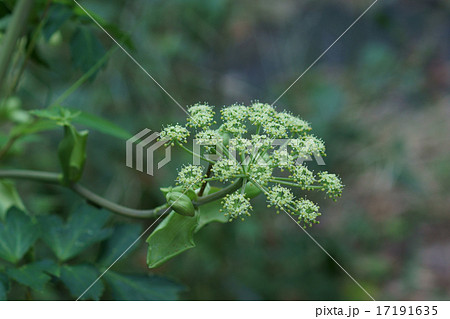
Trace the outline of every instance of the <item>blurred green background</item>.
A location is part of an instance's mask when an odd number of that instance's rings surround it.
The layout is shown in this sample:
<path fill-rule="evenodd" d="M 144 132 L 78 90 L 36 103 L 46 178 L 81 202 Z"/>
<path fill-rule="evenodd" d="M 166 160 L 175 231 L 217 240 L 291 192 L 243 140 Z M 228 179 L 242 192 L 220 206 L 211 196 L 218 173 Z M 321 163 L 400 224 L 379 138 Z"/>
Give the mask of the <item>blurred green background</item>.
<path fill-rule="evenodd" d="M 448 299 L 450 295 L 450 1 L 384 1 L 378 3 L 294 86 L 277 103 L 278 109 L 286 109 L 301 116 L 312 124 L 314 134 L 324 139 L 327 146 L 326 169 L 339 174 L 346 186 L 342 198 L 335 203 L 321 195 L 316 197 L 322 211 L 321 223 L 308 230 L 329 253 L 378 300 Z M 204 100 L 218 107 L 238 102 L 249 104 L 253 100 L 271 103 L 370 5 L 371 1 L 283 1 L 226 0 L 112 1 L 84 0 L 81 4 L 131 37 L 126 41 L 126 48 L 158 82 L 184 106 Z M 267 208 L 262 198 L 254 202 L 255 214 L 244 222 L 208 225 L 196 238 L 197 247 L 186 252 L 152 271 L 174 278 L 187 287 L 181 298 L 191 300 L 368 300 L 367 295 L 286 216 Z M 145 128 L 157 131 L 165 124 L 185 121 L 186 115 L 121 49 L 114 51 L 106 66 L 61 104 L 86 111 L 110 120 L 133 134 Z M 105 33 L 86 19 L 82 21 L 65 21 L 55 34 L 47 25 L 48 34 L 38 39 L 37 50 L 39 58 L 28 64 L 14 97 L 24 110 L 47 107 L 85 72 L 92 61 L 77 59 L 78 53 L 84 57 L 86 48 L 76 46 L 73 35 L 77 28 L 86 29 L 99 39 L 91 52 L 93 58 L 117 46 Z M 92 131 L 88 143 L 88 157 L 82 183 L 112 200 L 133 207 L 152 207 L 164 201 L 158 187 L 171 185 L 179 166 L 192 158 L 174 149 L 172 161 L 151 177 L 125 166 L 125 141 Z M 11 167 L 54 171 L 58 165 L 55 151 L 62 132 L 57 131 L 24 140 L 12 150 L 21 156 L 8 158 L 1 164 Z M 17 182 L 24 201 L 29 210 L 58 212 L 79 204 L 81 200 L 68 191 L 52 186 Z M 137 253 L 120 261 L 115 267 L 148 272 L 146 264 L 146 245 L 142 239 Z M 55 16 L 63 14 L 54 8 Z"/>

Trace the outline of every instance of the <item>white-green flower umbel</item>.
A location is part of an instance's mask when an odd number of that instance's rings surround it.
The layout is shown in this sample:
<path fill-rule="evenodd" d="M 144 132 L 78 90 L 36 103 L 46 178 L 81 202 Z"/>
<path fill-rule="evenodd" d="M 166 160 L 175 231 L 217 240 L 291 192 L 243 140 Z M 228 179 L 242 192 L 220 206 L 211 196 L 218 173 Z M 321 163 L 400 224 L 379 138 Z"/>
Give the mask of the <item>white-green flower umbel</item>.
<path fill-rule="evenodd" d="M 187 110 L 190 116 L 187 120 L 188 120 L 188 125 L 195 128 L 206 128 L 213 124 L 214 114 L 213 107 L 206 104 L 201 104 L 199 103 L 192 106 Z"/>
<path fill-rule="evenodd" d="M 309 123 L 297 116 L 285 111 L 280 111 L 268 104 L 255 102 L 248 106 L 237 104 L 223 107 L 220 111 L 221 123 L 215 123 L 214 107 L 204 103 L 199 103 L 187 108 L 190 115 L 185 126 L 177 124 L 165 127 L 161 133 L 161 138 L 165 138 L 172 144 L 179 144 L 185 151 L 193 153 L 181 143 L 186 143 L 189 136 L 193 136 L 198 144 L 202 144 L 201 152 L 214 154 L 214 157 L 206 157 L 201 154 L 194 154 L 210 165 L 208 169 L 194 165 L 185 165 L 178 174 L 177 181 L 181 188 L 189 192 L 194 208 L 198 209 L 201 205 L 220 200 L 223 212 L 229 220 L 250 216 L 252 208 L 250 201 L 260 194 L 265 195 L 269 206 L 296 216 L 300 224 L 309 226 L 318 222 L 319 206 L 305 197 L 298 197 L 296 188 L 302 192 L 316 190 L 323 191 L 334 200 L 341 195 L 343 187 L 340 177 L 326 171 L 313 173 L 303 160 L 319 155 L 325 156 L 325 143 L 319 138 L 310 134 L 311 128 Z"/>
<path fill-rule="evenodd" d="M 184 127 L 183 127 L 178 124 L 174 125 L 171 125 L 164 128 L 160 133 L 160 138 L 169 140 L 169 143 L 173 143 L 176 142 L 186 143 L 187 139 L 187 138 L 190 134 L 188 130 Z"/>
<path fill-rule="evenodd" d="M 231 194 L 227 194 L 222 202 L 223 204 L 223 210 L 225 211 L 225 215 L 230 217 L 230 221 L 236 218 L 241 218 L 241 220 L 244 220 L 244 216 L 250 216 L 250 211 L 252 207 L 248 198 L 243 194 L 242 194 L 236 192 Z"/>
<path fill-rule="evenodd" d="M 202 166 L 190 165 L 186 165 L 179 171 L 177 179 L 177 184 L 181 185 L 186 189 L 196 189 L 202 184 L 204 176 L 203 172 L 203 168 Z"/>

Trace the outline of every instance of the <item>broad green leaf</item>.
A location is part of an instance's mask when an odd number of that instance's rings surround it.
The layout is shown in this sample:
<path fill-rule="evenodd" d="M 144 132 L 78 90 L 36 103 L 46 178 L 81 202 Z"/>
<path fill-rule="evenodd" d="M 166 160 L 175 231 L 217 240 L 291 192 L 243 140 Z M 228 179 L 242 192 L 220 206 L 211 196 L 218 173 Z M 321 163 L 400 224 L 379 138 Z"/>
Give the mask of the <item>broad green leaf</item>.
<path fill-rule="evenodd" d="M 17 263 L 25 254 L 34 243 L 39 235 L 39 229 L 37 224 L 28 216 L 17 208 L 13 207 L 7 213 L 7 215 L 4 221 L 0 223 L 0 258 L 8 261 L 12 263 Z"/>
<path fill-rule="evenodd" d="M 197 232 L 208 223 L 215 222 L 225 223 L 228 222 L 228 219 L 223 212 L 219 211 L 222 207 L 221 200 L 218 200 L 213 202 L 203 205 L 198 208 L 199 214 L 199 223 L 196 229 L 196 233 Z M 214 187 L 208 187 L 207 191 L 205 191 L 205 195 L 211 194 L 220 190 L 220 188 Z"/>
<path fill-rule="evenodd" d="M 7 300 L 7 294 L 9 290 L 9 281 L 7 277 L 3 274 L 0 273 L 0 301 L 4 301 Z"/>
<path fill-rule="evenodd" d="M 163 277 L 157 276 L 135 275 L 128 275 L 120 274 L 110 271 L 105 274 L 105 278 L 112 295 L 115 300 L 130 301 L 150 301 L 173 300 L 178 300 L 178 293 L 183 290 L 182 286 Z"/>
<path fill-rule="evenodd" d="M 106 242 L 103 248 L 103 252 L 99 260 L 99 264 L 106 266 L 110 266 L 114 262 L 129 248 L 131 248 L 127 251 L 127 255 L 134 250 L 138 245 L 132 245 L 141 234 L 142 230 L 141 225 L 137 224 L 123 224 L 115 227 L 112 235 Z"/>
<path fill-rule="evenodd" d="M 85 72 L 89 71 L 105 54 L 106 52 L 103 46 L 100 41 L 89 27 L 84 26 L 78 27 L 70 41 L 70 45 L 72 58 L 74 65 L 82 71 Z"/>
<path fill-rule="evenodd" d="M 81 178 L 86 158 L 86 144 L 88 135 L 87 131 L 78 132 L 72 125 L 64 125 L 64 138 L 60 143 L 58 149 L 58 153 L 63 175 L 63 183 L 68 185 L 77 181 Z"/>
<path fill-rule="evenodd" d="M 25 212 L 25 208 L 21 200 L 13 183 L 8 181 L 0 180 L 0 221 L 4 220 L 8 210 L 12 207 L 15 207 Z"/>
<path fill-rule="evenodd" d="M 61 217 L 56 215 L 42 216 L 38 219 L 42 230 L 42 237 L 44 241 L 52 250 L 60 261 L 65 261 L 75 256 L 93 244 L 105 239 L 111 235 L 111 229 L 103 228 L 111 214 L 104 211 L 86 205 L 80 209 L 71 214 L 66 223 L 64 223 Z"/>
<path fill-rule="evenodd" d="M 36 262 L 25 265 L 18 268 L 8 268 L 6 272 L 10 278 L 21 284 L 31 288 L 35 290 L 43 290 L 46 284 L 50 281 L 51 277 L 50 274 L 54 274 L 57 273 L 57 265 L 53 261 L 49 260 L 45 260 Z"/>
<path fill-rule="evenodd" d="M 66 265 L 61 267 L 61 272 L 60 279 L 69 290 L 71 295 L 75 298 L 79 298 L 85 291 L 87 292 L 85 293 L 81 299 L 84 300 L 91 299 L 95 300 L 99 300 L 104 290 L 104 286 L 101 280 L 97 281 L 95 284 L 86 291 L 86 290 L 97 279 L 100 274 L 96 268 L 92 266 L 88 265 L 76 265 L 72 266 Z"/>
<path fill-rule="evenodd" d="M 81 124 L 98 131 L 118 138 L 124 139 L 128 139 L 133 135 L 128 132 L 122 128 L 111 122 L 100 117 L 84 112 L 80 111 L 79 115 L 72 121 Z"/>
<path fill-rule="evenodd" d="M 147 239 L 148 246 L 147 263 L 150 268 L 154 268 L 162 264 L 173 257 L 188 249 L 195 247 L 193 236 L 198 223 L 198 213 L 193 217 L 189 217 L 180 215 L 175 212 L 171 212 L 158 226 Z"/>

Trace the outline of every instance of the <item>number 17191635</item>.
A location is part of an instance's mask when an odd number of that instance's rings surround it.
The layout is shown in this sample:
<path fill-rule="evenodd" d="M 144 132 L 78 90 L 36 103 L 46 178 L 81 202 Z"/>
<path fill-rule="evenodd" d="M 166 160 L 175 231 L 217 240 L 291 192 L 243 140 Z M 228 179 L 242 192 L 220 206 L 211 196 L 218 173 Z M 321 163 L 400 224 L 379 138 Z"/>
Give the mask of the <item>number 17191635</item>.
<path fill-rule="evenodd" d="M 377 306 L 377 315 L 407 315 L 412 316 L 416 315 L 418 316 L 425 315 L 429 315 L 433 316 L 437 315 L 437 306 Z"/>

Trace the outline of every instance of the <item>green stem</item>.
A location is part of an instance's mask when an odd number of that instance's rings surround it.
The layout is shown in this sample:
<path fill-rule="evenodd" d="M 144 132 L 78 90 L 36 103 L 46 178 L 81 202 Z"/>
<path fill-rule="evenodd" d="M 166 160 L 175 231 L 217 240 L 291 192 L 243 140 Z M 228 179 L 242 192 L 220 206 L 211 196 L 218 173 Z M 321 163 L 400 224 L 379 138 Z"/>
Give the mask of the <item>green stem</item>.
<path fill-rule="evenodd" d="M 132 209 L 112 202 L 94 193 L 79 184 L 76 183 L 68 187 L 73 191 L 95 206 L 104 208 L 110 211 L 127 217 L 142 218 L 149 218 L 159 216 L 164 210 L 168 208 L 167 204 L 159 206 L 153 209 L 145 210 Z M 0 178 L 5 178 L 22 179 L 53 184 L 61 185 L 61 175 L 56 173 L 36 171 L 26 170 L 0 170 Z"/>
<path fill-rule="evenodd" d="M 204 157 L 199 154 L 194 153 L 183 145 L 180 142 L 176 141 L 176 144 L 184 150 L 192 155 L 204 160 L 211 164 L 215 164 L 215 162 Z"/>
<path fill-rule="evenodd" d="M 219 181 L 222 179 L 215 177 L 212 177 L 203 179 L 205 181 Z M 230 178 L 241 178 L 249 176 L 245 174 L 240 174 L 238 175 L 234 175 Z"/>
<path fill-rule="evenodd" d="M 108 51 L 102 58 L 85 73 L 73 84 L 56 99 L 49 107 L 58 106 L 91 77 L 108 59 L 115 51 L 118 47 L 114 47 Z"/>
<path fill-rule="evenodd" d="M 198 200 L 194 202 L 193 203 L 195 207 L 206 204 L 219 199 L 223 197 L 228 194 L 232 193 L 237 190 L 242 186 L 243 180 L 244 179 L 240 178 L 237 180 L 232 184 L 216 192 L 209 195 L 198 198 Z"/>
<path fill-rule="evenodd" d="M 316 186 L 310 185 L 303 187 L 303 186 L 298 184 L 285 181 L 282 181 L 275 178 L 276 179 L 269 179 L 270 182 L 276 183 L 288 186 L 295 187 L 301 187 L 305 189 L 322 189 L 322 186 Z"/>
<path fill-rule="evenodd" d="M 21 35 L 23 28 L 26 26 L 29 14 L 34 1 L 32 0 L 19 0 L 16 5 L 14 9 L 12 17 L 7 29 L 6 33 L 2 42 L 0 53 L 0 91 L 2 90 L 3 82 L 5 78 L 10 62 L 11 56 L 14 51 L 18 39 Z"/>
<path fill-rule="evenodd" d="M 47 0 L 46 6 L 43 13 L 39 23 L 31 38 L 27 51 L 26 50 L 24 61 L 23 61 L 19 71 L 12 82 L 12 84 L 8 90 L 6 98 L 8 98 L 16 89 L 20 79 L 24 71 L 28 61 L 32 53 L 43 27 L 47 21 L 47 16 L 51 2 L 53 0 Z"/>

